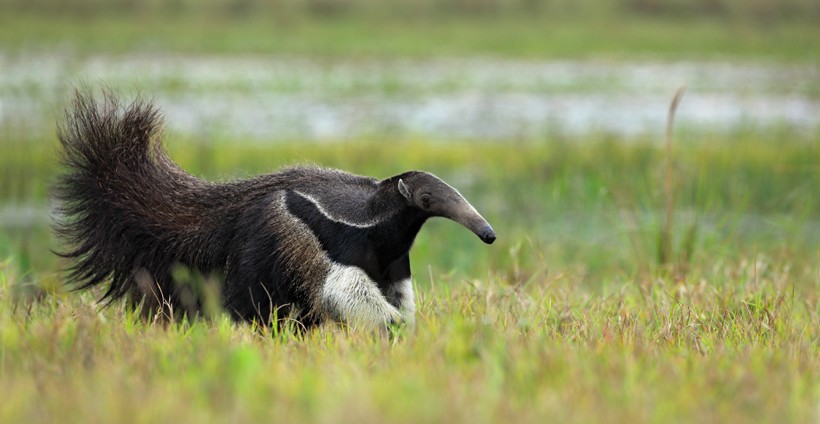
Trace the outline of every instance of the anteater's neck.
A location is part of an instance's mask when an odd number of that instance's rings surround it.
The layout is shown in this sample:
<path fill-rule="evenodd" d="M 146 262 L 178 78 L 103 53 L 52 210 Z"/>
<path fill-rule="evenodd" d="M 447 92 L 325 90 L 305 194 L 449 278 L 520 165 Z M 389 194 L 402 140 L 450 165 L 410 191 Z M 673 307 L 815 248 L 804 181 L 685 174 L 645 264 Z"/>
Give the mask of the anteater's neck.
<path fill-rule="evenodd" d="M 370 213 L 384 215 L 385 219 L 374 226 L 370 232 L 370 240 L 379 258 L 379 266 L 386 267 L 408 253 L 419 231 L 429 217 L 427 213 L 417 208 L 410 206 L 407 201 L 398 190 L 398 177 L 394 177 L 380 183 L 379 189 L 376 195 L 372 197 L 368 205 Z M 384 211 L 392 209 L 391 213 L 385 215 Z"/>

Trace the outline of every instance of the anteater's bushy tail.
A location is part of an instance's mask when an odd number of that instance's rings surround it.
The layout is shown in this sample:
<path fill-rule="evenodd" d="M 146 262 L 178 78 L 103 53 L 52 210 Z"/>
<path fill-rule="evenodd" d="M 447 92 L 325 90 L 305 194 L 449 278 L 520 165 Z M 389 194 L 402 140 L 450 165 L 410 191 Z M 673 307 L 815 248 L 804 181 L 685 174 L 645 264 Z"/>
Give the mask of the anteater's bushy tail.
<path fill-rule="evenodd" d="M 195 222 L 197 196 L 208 184 L 182 171 L 164 152 L 160 142 L 162 117 L 154 106 L 141 99 L 124 106 L 111 92 L 106 91 L 98 101 L 89 90 L 77 90 L 58 132 L 62 148 L 62 161 L 65 171 L 59 177 L 55 187 L 55 196 L 58 203 L 55 231 L 69 247 L 59 255 L 74 260 L 69 278 L 76 288 L 83 289 L 111 282 L 102 299 L 111 301 L 131 294 L 150 294 L 173 298 L 173 289 L 168 272 L 175 262 L 197 253 L 179 243 L 180 239 L 192 240 L 196 234 L 185 235 L 186 229 L 202 223 Z M 141 275 L 148 279 L 149 293 L 140 279 Z"/>

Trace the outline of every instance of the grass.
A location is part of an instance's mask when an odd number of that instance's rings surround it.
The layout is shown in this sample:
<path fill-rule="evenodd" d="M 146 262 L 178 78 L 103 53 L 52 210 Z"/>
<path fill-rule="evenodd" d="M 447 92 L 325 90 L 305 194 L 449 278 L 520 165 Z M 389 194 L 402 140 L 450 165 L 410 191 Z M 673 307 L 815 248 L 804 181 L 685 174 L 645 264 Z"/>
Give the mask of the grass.
<path fill-rule="evenodd" d="M 819 369 L 817 268 L 790 267 L 790 258 L 764 255 L 696 268 L 687 280 L 610 278 L 601 294 L 593 295 L 583 289 L 579 276 L 569 272 L 546 274 L 521 285 L 498 275 L 419 289 L 418 328 L 401 331 L 395 340 L 329 325 L 303 336 L 260 332 L 220 317 L 207 322 L 146 325 L 118 307 L 98 312 L 89 295 L 58 295 L 12 309 L 8 286 L 15 277 L 4 271 L 0 297 L 0 396 L 4 399 L 0 422 L 76 421 L 158 422 L 198 421 L 209 422 L 243 421 L 418 422 L 528 422 L 550 420 L 565 422 L 812 422 L 817 419 Z"/>
<path fill-rule="evenodd" d="M 239 177 L 306 160 L 382 177 L 409 168 L 431 169 L 457 185 L 496 227 L 500 240 L 489 248 L 454 224 L 433 221 L 422 232 L 412 254 L 419 313 L 415 329 L 399 329 L 395 339 L 329 325 L 303 335 L 252 328 L 219 315 L 209 320 L 148 325 L 120 306 L 98 311 L 93 293 L 75 294 L 60 288 L 59 262 L 44 249 L 56 246 L 43 224 L 4 230 L 6 260 L 0 269 L 0 422 L 42 421 L 203 422 L 283 420 L 349 422 L 530 422 L 534 421 L 697 422 L 811 422 L 817 419 L 820 399 L 820 271 L 817 267 L 820 207 L 812 193 L 818 182 L 815 141 L 774 142 L 764 134 L 727 139 L 678 142 L 671 165 L 676 177 L 675 219 L 671 238 L 678 244 L 693 221 L 698 229 L 689 258 L 674 257 L 667 266 L 656 261 L 656 242 L 664 213 L 664 146 L 599 138 L 570 143 L 556 140 L 521 145 L 414 141 L 260 145 L 229 144 L 217 139 L 207 146 L 170 133 L 170 154 L 192 172 L 211 178 Z M 30 159 L 14 178 L 34 203 L 45 200 L 38 190 L 53 174 L 53 159 L 29 152 L 5 159 L 8 167 L 21 156 Z M 53 152 L 48 142 L 25 144 Z"/>

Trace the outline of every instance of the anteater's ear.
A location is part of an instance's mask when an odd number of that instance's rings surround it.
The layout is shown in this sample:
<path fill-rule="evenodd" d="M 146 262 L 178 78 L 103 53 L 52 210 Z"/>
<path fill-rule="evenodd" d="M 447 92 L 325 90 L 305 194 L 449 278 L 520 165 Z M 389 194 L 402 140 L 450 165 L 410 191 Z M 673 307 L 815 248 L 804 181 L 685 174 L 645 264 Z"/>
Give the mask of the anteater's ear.
<path fill-rule="evenodd" d="M 398 190 L 408 201 L 413 199 L 410 191 L 401 178 L 400 180 L 399 178 L 398 185 Z"/>

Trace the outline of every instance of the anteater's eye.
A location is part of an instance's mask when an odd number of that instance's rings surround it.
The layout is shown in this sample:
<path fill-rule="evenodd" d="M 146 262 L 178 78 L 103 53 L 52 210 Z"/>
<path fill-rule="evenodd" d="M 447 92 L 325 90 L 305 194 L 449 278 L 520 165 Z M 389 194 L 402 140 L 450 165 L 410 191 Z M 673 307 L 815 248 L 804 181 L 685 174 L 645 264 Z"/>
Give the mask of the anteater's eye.
<path fill-rule="evenodd" d="M 423 206 L 425 207 L 429 206 L 430 198 L 431 197 L 427 194 L 423 194 L 421 197 L 421 201 Z"/>

